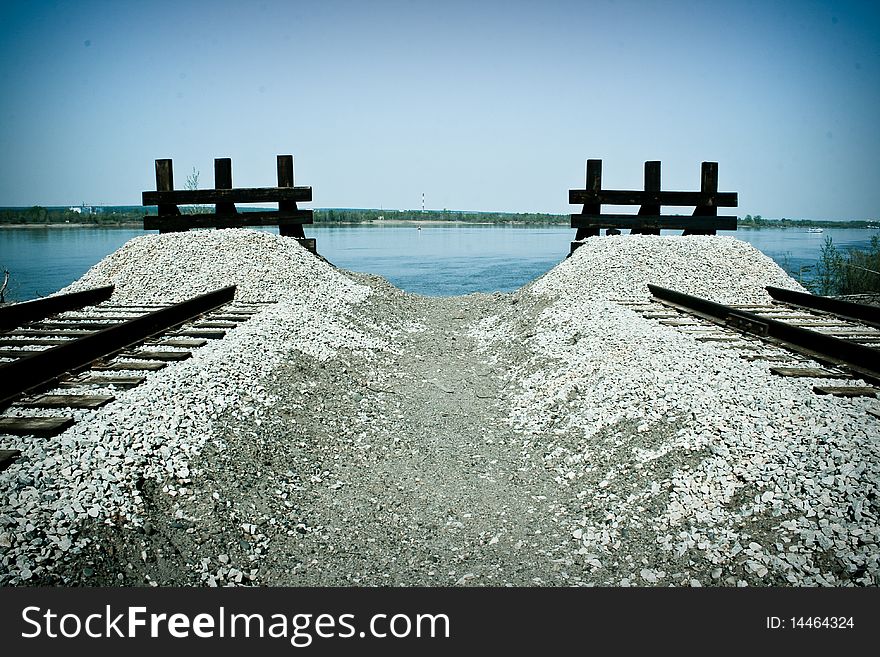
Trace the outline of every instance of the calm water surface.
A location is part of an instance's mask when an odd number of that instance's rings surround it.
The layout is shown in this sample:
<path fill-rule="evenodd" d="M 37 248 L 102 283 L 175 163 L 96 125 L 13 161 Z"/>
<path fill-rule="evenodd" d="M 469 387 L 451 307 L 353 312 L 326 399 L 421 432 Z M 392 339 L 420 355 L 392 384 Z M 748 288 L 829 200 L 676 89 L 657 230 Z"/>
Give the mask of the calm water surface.
<path fill-rule="evenodd" d="M 542 228 L 517 226 L 452 224 L 436 225 L 395 224 L 391 225 L 306 227 L 306 235 L 317 238 L 319 252 L 336 265 L 348 269 L 379 274 L 404 290 L 427 295 L 454 295 L 475 292 L 513 291 L 542 274 L 564 259 L 575 231 L 565 227 Z M 132 238 L 145 232 L 136 228 L 98 228 L 53 227 L 49 228 L 0 228 L 0 268 L 12 272 L 6 300 L 25 300 L 54 292 L 80 277 L 94 264 Z M 866 248 L 877 230 L 827 229 L 822 234 L 811 234 L 802 229 L 743 229 L 724 233 L 749 242 L 791 271 L 814 265 L 826 236 L 830 236 L 836 246 L 843 248 Z"/>

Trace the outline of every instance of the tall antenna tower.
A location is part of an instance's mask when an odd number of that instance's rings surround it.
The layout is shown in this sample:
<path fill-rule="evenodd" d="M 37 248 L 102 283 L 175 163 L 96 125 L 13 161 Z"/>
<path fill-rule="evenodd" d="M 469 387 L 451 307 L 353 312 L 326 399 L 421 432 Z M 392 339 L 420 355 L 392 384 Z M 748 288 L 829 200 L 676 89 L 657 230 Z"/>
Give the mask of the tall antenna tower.
<path fill-rule="evenodd" d="M 425 210 L 425 195 L 423 191 L 422 193 L 422 210 L 423 214 Z"/>

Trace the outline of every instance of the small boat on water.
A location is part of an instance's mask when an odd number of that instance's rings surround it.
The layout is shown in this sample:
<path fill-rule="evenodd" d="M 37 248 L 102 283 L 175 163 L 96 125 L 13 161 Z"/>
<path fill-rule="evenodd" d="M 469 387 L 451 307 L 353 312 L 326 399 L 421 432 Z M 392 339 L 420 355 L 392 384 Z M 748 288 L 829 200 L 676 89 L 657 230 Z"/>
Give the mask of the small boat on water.
<path fill-rule="evenodd" d="M 825 229 L 821 228 L 808 228 L 807 231 L 809 233 L 823 233 Z"/>

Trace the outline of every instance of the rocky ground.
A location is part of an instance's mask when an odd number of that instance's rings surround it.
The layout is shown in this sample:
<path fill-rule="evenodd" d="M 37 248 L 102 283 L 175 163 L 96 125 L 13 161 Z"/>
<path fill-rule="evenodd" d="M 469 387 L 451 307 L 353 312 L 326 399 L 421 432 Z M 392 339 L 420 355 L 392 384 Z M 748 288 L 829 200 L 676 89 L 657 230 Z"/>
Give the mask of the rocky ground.
<path fill-rule="evenodd" d="M 214 231 L 200 234 L 140 238 L 95 267 L 77 286 L 116 282 L 118 298 L 186 296 L 230 281 L 240 284 L 240 299 L 279 302 L 183 363 L 167 368 L 52 441 L 6 437 L 2 443 L 23 450 L 25 456 L 0 476 L 0 583 L 8 585 L 552 585 L 877 585 L 880 571 L 877 487 L 880 470 L 880 421 L 867 413 L 874 400 L 815 397 L 809 381 L 774 379 L 763 362 L 744 361 L 737 352 L 641 317 L 619 300 L 647 298 L 644 280 L 725 302 L 763 301 L 763 284 L 797 288 L 774 264 L 746 244 L 723 238 L 635 238 L 590 240 L 570 259 L 518 293 L 431 298 L 405 294 L 376 277 L 340 272 L 308 255 L 290 240 L 246 231 Z M 187 254 L 187 271 L 173 269 L 181 251 Z"/>

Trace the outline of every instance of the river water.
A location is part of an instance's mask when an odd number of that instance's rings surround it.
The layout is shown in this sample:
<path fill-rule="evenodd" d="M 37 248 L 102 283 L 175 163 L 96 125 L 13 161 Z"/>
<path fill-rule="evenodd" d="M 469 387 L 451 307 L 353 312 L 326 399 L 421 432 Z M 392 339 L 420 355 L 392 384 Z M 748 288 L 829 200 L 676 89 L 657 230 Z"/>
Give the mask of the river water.
<path fill-rule="evenodd" d="M 400 224 L 337 226 L 306 226 L 306 236 L 317 238 L 318 251 L 331 262 L 342 268 L 379 274 L 404 290 L 427 295 L 454 295 L 475 292 L 512 291 L 547 271 L 566 257 L 575 231 L 569 228 L 478 224 Z M 49 294 L 74 281 L 105 256 L 145 231 L 135 228 L 58 227 L 0 228 L 0 275 L 5 267 L 11 275 L 6 297 L 8 301 L 21 301 Z M 791 272 L 801 271 L 804 278 L 811 278 L 814 266 L 826 237 L 830 237 L 838 248 L 866 248 L 878 230 L 858 229 L 827 229 L 821 234 L 809 233 L 804 229 L 744 229 L 722 232 L 751 243 Z"/>

